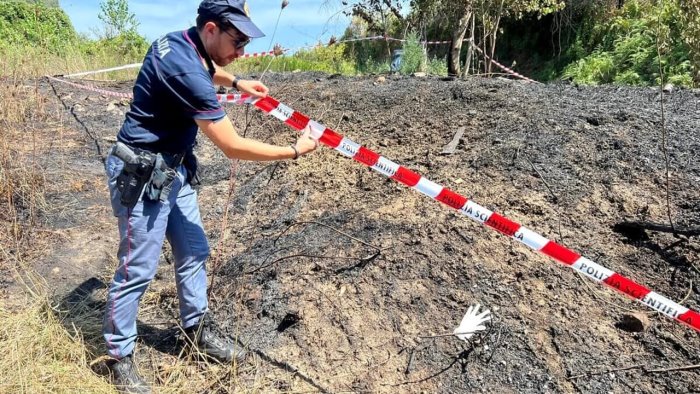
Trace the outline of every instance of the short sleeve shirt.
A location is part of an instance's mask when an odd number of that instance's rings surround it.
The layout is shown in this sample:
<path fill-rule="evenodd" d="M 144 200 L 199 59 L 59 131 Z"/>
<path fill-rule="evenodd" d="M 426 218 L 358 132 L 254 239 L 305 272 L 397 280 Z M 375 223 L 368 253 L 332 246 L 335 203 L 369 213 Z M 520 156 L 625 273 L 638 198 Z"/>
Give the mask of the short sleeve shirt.
<path fill-rule="evenodd" d="M 197 131 L 196 119 L 211 120 L 217 121 L 227 115 L 218 100 L 213 82 L 213 65 L 204 48 L 195 27 L 188 30 L 170 33 L 155 41 L 147 52 L 133 90 L 133 101 L 117 137 L 118 140 L 132 146 L 150 150 L 155 152 L 178 153 L 191 149 L 195 142 Z M 203 61 L 209 66 L 204 66 Z"/>

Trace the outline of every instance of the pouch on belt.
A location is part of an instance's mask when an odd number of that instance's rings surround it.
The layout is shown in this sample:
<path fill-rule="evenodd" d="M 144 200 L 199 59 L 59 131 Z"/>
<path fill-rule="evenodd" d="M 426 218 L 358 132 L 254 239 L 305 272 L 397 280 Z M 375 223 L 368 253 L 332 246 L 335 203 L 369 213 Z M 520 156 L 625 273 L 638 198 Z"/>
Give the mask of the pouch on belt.
<path fill-rule="evenodd" d="M 146 187 L 144 199 L 145 198 L 151 201 L 159 201 L 164 202 L 167 200 L 172 188 L 173 183 L 177 176 L 177 171 L 176 169 L 179 163 L 172 163 L 176 168 L 171 168 L 166 161 L 163 155 L 159 153 L 156 156 L 153 172 L 150 181 Z"/>

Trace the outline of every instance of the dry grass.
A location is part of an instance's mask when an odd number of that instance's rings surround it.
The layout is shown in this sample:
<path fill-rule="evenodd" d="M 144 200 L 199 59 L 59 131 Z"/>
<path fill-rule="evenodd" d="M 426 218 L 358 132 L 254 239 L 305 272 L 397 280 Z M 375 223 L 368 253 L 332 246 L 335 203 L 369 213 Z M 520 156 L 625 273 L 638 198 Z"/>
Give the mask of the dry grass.
<path fill-rule="evenodd" d="M 3 350 L 3 354 L 0 358 L 0 392 L 35 393 L 66 393 L 71 392 L 114 393 L 113 387 L 106 380 L 93 373 L 88 364 L 88 351 L 80 333 L 76 330 L 70 333 L 58 318 L 55 311 L 51 307 L 48 299 L 35 291 L 33 295 L 28 295 L 25 300 L 26 307 L 12 312 L 0 305 L 0 346 Z"/>
<path fill-rule="evenodd" d="M 49 117 L 45 107 L 46 99 L 30 81 L 32 70 L 11 67 L 6 57 L 2 62 L 2 70 L 12 70 L 0 83 L 0 266 L 19 285 L 12 288 L 13 292 L 0 303 L 0 348 L 4 350 L 0 356 L 0 392 L 38 393 L 47 392 L 115 392 L 106 380 L 93 373 L 88 364 L 89 354 L 83 341 L 83 334 L 74 329 L 67 329 L 49 300 L 47 286 L 42 279 L 32 273 L 31 262 L 49 252 L 51 243 L 39 229 L 39 219 L 50 207 L 45 194 L 49 185 L 41 158 L 42 151 L 46 149 L 46 139 L 41 132 Z M 25 289 L 24 294 L 17 294 L 19 288 Z"/>
<path fill-rule="evenodd" d="M 54 231 L 48 224 L 56 210 L 47 195 L 61 188 L 60 180 L 49 176 L 41 157 L 50 149 L 57 149 L 50 142 L 58 136 L 65 127 L 56 114 L 47 109 L 48 98 L 40 93 L 35 77 L 56 70 L 60 65 L 54 64 L 49 68 L 37 63 L 12 63 L 12 59 L 0 59 L 0 69 L 5 71 L 0 81 L 0 271 L 8 273 L 14 283 L 9 289 L 0 287 L 0 331 L 0 392 L 17 393 L 114 393 L 114 389 L 104 373 L 106 359 L 101 331 L 103 309 L 102 304 L 107 290 L 101 289 L 68 302 L 51 299 L 52 287 L 34 273 L 33 265 L 56 252 L 60 240 L 50 236 Z M 184 355 L 166 354 L 138 343 L 137 359 L 141 372 L 158 393 L 241 392 L 269 392 L 272 383 L 256 374 L 261 361 L 254 357 L 243 366 L 202 363 Z M 175 298 L 174 288 L 154 289 L 144 297 L 139 318 L 146 322 L 155 318 L 148 311 L 162 312 Z M 115 64 L 90 63 L 85 60 L 65 69 L 71 71 L 94 69 Z"/>
<path fill-rule="evenodd" d="M 32 274 L 30 269 L 16 270 L 16 278 L 22 282 L 26 292 L 21 307 L 10 308 L 0 305 L 0 345 L 4 351 L 0 359 L 0 392 L 25 393 L 71 393 L 78 392 L 101 393 L 113 393 L 114 389 L 107 376 L 105 363 L 109 358 L 104 355 L 101 333 L 102 310 L 94 308 L 94 300 L 105 298 L 105 290 L 97 291 L 89 297 L 79 298 L 69 302 L 54 301 L 47 296 L 48 290 L 42 279 Z M 138 344 L 139 349 L 137 360 L 142 375 L 150 382 L 157 393 L 190 393 L 207 392 L 228 393 L 269 392 L 271 382 L 255 374 L 260 359 L 252 357 L 244 366 L 216 364 L 201 361 L 188 354 L 165 354 Z M 151 303 L 160 298 L 155 290 L 141 308 L 157 307 Z M 253 376 L 253 380 L 241 381 L 240 375 Z M 146 314 L 141 319 L 148 320 L 150 316 Z"/>
<path fill-rule="evenodd" d="M 106 53 L 91 56 L 87 56 L 77 51 L 60 56 L 48 52 L 43 48 L 5 48 L 0 51 L 0 75 L 9 76 L 20 74 L 33 78 L 37 78 L 46 75 L 61 75 L 113 67 L 142 61 L 139 59 L 125 59 L 117 54 L 110 55 Z M 122 70 L 94 76 L 95 79 L 118 80 L 134 79 L 138 70 Z M 85 78 L 93 78 L 92 75 Z"/>

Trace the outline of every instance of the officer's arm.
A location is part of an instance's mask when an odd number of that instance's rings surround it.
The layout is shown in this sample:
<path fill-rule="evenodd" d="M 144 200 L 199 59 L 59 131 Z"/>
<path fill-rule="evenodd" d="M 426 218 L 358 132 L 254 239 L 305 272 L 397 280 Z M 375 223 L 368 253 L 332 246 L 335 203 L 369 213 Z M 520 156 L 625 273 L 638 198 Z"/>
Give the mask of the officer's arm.
<path fill-rule="evenodd" d="M 250 94 L 255 97 L 262 98 L 266 97 L 269 91 L 269 90 L 264 84 L 259 81 L 253 80 L 244 80 L 240 79 L 236 81 L 236 86 L 233 86 L 236 79 L 236 77 L 229 73 L 219 66 L 215 64 L 215 73 L 213 77 L 213 81 L 215 85 L 224 86 L 228 88 L 233 87 L 241 92 Z"/>
<path fill-rule="evenodd" d="M 261 161 L 267 161 L 294 158 L 314 151 L 320 143 L 311 137 L 311 130 L 309 126 L 306 127 L 298 138 L 293 146 L 281 146 L 273 145 L 240 136 L 228 117 L 225 117 L 218 121 L 206 120 L 196 120 L 197 124 L 207 137 L 225 153 L 228 158 L 235 158 L 244 160 Z"/>
<path fill-rule="evenodd" d="M 294 158 L 296 154 L 294 149 L 289 146 L 276 146 L 240 136 L 228 117 L 225 117 L 218 121 L 206 120 L 196 120 L 196 123 L 203 132 L 217 147 L 221 149 L 228 158 L 233 158 L 245 160 L 262 161 L 268 161 Z"/>
<path fill-rule="evenodd" d="M 236 77 L 230 73 L 226 71 L 221 67 L 214 63 L 215 72 L 213 78 L 214 85 L 218 85 L 228 87 L 232 87 L 233 82 Z"/>

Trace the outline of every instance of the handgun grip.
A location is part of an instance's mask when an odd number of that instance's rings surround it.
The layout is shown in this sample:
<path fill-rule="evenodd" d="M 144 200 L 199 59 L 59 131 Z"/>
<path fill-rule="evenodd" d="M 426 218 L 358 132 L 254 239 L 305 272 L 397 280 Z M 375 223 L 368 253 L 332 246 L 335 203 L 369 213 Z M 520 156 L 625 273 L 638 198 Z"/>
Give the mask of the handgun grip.
<path fill-rule="evenodd" d="M 126 163 L 132 164 L 136 164 L 138 162 L 138 158 L 131 148 L 122 142 L 118 141 L 114 146 L 111 153 L 115 156 L 119 158 Z"/>

